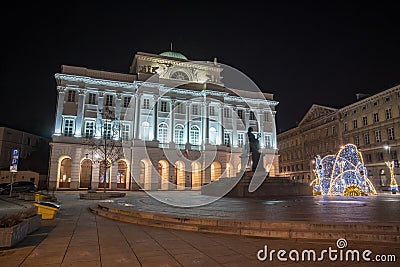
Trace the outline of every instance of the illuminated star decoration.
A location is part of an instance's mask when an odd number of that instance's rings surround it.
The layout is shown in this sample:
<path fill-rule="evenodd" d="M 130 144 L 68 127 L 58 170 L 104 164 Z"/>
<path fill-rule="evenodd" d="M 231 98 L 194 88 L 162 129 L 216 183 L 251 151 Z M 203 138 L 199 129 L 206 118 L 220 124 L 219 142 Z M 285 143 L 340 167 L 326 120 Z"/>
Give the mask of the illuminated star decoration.
<path fill-rule="evenodd" d="M 316 158 L 314 171 L 316 178 L 310 185 L 312 186 L 315 194 L 327 195 L 332 196 L 336 195 L 359 196 L 364 195 L 377 194 L 375 189 L 371 182 L 367 176 L 367 170 L 364 164 L 361 152 L 359 152 L 356 146 L 352 144 L 348 144 L 341 147 L 337 154 L 333 155 L 328 155 L 321 159 L 319 155 Z"/>

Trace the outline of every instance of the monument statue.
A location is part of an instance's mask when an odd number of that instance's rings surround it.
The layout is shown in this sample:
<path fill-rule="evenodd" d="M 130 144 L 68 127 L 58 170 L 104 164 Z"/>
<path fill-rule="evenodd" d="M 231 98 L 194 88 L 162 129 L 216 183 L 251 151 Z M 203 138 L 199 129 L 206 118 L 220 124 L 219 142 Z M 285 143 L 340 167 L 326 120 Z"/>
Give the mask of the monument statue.
<path fill-rule="evenodd" d="M 260 149 L 258 137 L 257 139 L 253 133 L 252 134 L 253 128 L 249 126 L 247 134 L 249 143 L 250 151 L 252 159 L 252 164 L 251 171 L 254 172 L 255 172 L 256 169 L 260 159 L 260 153 L 259 149 Z"/>

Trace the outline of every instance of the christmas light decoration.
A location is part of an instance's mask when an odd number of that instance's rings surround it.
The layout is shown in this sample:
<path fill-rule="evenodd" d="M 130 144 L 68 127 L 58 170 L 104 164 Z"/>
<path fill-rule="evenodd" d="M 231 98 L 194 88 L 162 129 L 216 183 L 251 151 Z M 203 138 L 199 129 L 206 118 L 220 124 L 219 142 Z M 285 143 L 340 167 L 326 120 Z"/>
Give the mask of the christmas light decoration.
<path fill-rule="evenodd" d="M 390 190 L 393 192 L 397 192 L 399 191 L 397 183 L 395 179 L 394 170 L 394 161 L 387 161 L 385 162 L 388 167 L 390 171 L 391 177 Z"/>
<path fill-rule="evenodd" d="M 317 178 L 310 184 L 313 188 L 314 195 L 327 195 L 332 196 L 336 195 L 357 196 L 375 194 L 377 194 L 375 189 L 371 182 L 367 176 L 367 170 L 364 164 L 361 152 L 359 152 L 356 146 L 352 144 L 348 144 L 341 147 L 337 154 L 333 155 L 328 155 L 323 158 L 318 154 L 315 161 L 315 167 L 314 172 Z"/>

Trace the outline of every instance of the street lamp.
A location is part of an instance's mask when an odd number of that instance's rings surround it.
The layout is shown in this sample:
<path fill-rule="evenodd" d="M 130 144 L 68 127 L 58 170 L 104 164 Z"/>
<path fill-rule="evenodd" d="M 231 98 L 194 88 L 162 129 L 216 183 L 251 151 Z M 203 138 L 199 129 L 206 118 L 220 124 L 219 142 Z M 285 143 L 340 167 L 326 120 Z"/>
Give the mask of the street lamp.
<path fill-rule="evenodd" d="M 388 145 L 384 145 L 384 149 L 388 150 L 389 155 L 390 153 L 390 148 L 392 148 Z"/>

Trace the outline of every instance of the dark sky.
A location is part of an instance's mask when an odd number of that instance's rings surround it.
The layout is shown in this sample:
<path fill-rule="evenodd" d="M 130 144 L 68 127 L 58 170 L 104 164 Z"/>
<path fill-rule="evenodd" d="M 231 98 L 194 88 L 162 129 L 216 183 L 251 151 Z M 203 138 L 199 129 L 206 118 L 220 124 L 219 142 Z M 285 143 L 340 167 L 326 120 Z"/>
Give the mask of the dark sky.
<path fill-rule="evenodd" d="M 277 109 L 277 126 L 281 131 L 295 126 L 313 103 L 338 107 L 354 102 L 356 93 L 373 94 L 400 84 L 400 12 L 394 2 L 348 1 L 277 1 L 262 5 L 249 1 L 217 3 L 201 1 L 187 1 L 179 3 L 168 1 L 159 4 L 154 1 L 107 1 L 54 1 L 49 5 L 36 1 L 26 3 L 12 1 L 9 8 L 3 7 L 1 12 L 2 38 L 0 117 L 0 124 L 47 136 L 52 135 L 56 105 L 56 85 L 54 76 L 63 64 L 127 73 L 135 52 L 139 51 L 157 53 L 169 50 L 170 41 L 174 42 L 174 49 L 194 60 L 212 60 L 216 56 L 219 62 L 235 67 L 249 76 L 263 91 L 272 93 L 280 103 Z"/>

